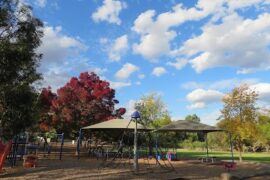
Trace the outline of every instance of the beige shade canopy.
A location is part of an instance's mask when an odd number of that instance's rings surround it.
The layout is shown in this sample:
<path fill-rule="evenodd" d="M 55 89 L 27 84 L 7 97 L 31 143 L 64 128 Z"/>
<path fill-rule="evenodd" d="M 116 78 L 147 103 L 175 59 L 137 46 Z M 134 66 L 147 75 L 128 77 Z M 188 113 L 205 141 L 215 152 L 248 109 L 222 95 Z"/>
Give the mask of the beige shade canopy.
<path fill-rule="evenodd" d="M 172 131 L 177 132 L 175 131 L 190 132 L 208 132 L 223 131 L 222 129 L 212 126 L 197 122 L 184 120 L 178 120 L 173 122 L 158 129 L 158 131 Z"/>
<path fill-rule="evenodd" d="M 133 121 L 130 122 L 130 120 L 124 119 L 114 119 L 106 121 L 103 122 L 88 126 L 82 128 L 82 129 L 97 130 L 105 130 L 120 129 L 124 130 L 125 129 L 134 129 L 135 127 L 135 122 Z M 151 130 L 138 123 L 137 125 L 137 129 L 140 130 Z"/>

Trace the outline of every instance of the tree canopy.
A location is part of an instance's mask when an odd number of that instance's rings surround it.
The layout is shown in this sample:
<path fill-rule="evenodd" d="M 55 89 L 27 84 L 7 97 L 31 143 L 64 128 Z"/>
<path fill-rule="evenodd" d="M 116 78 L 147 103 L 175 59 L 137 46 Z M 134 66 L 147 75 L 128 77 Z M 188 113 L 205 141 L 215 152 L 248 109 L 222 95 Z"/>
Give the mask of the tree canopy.
<path fill-rule="evenodd" d="M 121 117 L 125 112 L 125 108 L 120 108 L 115 110 L 115 104 L 119 103 L 115 98 L 115 90 L 111 88 L 109 82 L 102 80 L 94 73 L 85 72 L 80 74 L 78 78 L 74 77 L 64 86 L 57 90 L 57 94 L 52 93 L 50 89 L 48 88 L 43 89 L 40 98 L 40 102 L 42 106 L 43 115 L 40 120 L 40 128 L 44 131 L 48 131 L 53 128 L 57 130 L 57 132 L 63 132 L 69 136 L 72 137 L 77 133 L 80 128 L 86 126 L 117 117 Z"/>
<path fill-rule="evenodd" d="M 193 115 L 187 115 L 185 118 L 185 120 L 189 121 L 200 122 L 200 118 L 195 114 L 191 114 Z"/>
<path fill-rule="evenodd" d="M 22 3 L 16 0 L 2 0 L 0 3 L 0 125 L 3 130 L 4 134 L 7 138 L 10 138 L 26 129 L 34 124 L 37 117 L 35 112 L 37 95 L 35 89 L 31 86 L 35 81 L 40 79 L 41 75 L 36 71 L 41 55 L 36 53 L 36 49 L 40 45 L 43 34 L 42 29 L 42 22 L 33 16 L 32 13 L 31 7 L 23 5 Z"/>
<path fill-rule="evenodd" d="M 236 147 L 240 153 L 240 161 L 242 161 L 242 157 L 243 147 L 244 143 L 248 141 L 253 141 L 257 139 L 258 133 L 256 126 L 256 102 L 258 94 L 254 91 L 250 89 L 247 85 L 242 85 L 235 88 L 230 92 L 224 96 L 223 101 L 224 105 L 221 111 L 222 116 L 221 117 L 222 120 L 218 123 L 218 126 L 226 130 L 231 133 L 234 142 Z"/>
<path fill-rule="evenodd" d="M 157 93 L 151 93 L 151 94 L 143 96 L 135 105 L 135 109 L 140 112 L 141 118 L 145 126 L 148 126 L 157 128 L 167 124 L 171 122 L 171 119 L 169 114 L 164 103 L 161 98 Z"/>

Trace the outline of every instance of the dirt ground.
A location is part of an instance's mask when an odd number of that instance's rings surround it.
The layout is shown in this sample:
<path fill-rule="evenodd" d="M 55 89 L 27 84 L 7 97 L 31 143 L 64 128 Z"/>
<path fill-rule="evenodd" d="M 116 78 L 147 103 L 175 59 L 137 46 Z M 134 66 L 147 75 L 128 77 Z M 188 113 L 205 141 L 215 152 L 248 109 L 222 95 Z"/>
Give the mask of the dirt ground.
<path fill-rule="evenodd" d="M 117 160 L 112 163 L 108 163 L 106 168 L 104 164 L 101 165 L 102 161 L 91 158 L 83 158 L 79 160 L 72 158 L 64 158 L 63 160 L 51 159 L 40 159 L 36 168 L 24 169 L 22 166 L 22 161 L 18 162 L 16 167 L 6 167 L 4 172 L 0 173 L 0 178 L 3 179 L 45 179 L 59 179 L 63 180 L 74 179 L 220 179 L 221 174 L 226 172 L 222 163 L 223 162 L 209 163 L 202 163 L 198 160 L 185 160 L 172 162 L 174 169 L 173 171 L 170 167 L 168 161 L 160 161 L 161 165 L 157 165 L 154 160 L 146 161 L 148 160 L 139 160 L 139 173 L 135 174 L 132 171 L 132 161 L 124 160 Z M 245 163 L 237 164 L 236 169 L 230 172 L 235 178 L 233 179 L 270 179 L 270 164 L 254 163 L 249 163 Z"/>

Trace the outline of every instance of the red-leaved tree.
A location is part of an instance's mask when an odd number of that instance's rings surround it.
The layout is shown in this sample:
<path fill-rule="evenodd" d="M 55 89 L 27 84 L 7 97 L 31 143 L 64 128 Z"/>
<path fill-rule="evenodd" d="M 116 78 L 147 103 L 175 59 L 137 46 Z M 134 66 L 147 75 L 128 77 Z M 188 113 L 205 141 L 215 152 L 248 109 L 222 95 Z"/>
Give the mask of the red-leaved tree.
<path fill-rule="evenodd" d="M 64 86 L 57 90 L 57 95 L 54 97 L 50 90 L 51 89 L 44 89 L 41 95 L 42 97 L 46 96 L 44 102 L 44 106 L 47 107 L 47 104 L 51 104 L 47 114 L 51 117 L 49 118 L 41 118 L 40 125 L 41 130 L 46 131 L 50 130 L 50 128 L 54 128 L 58 132 L 64 132 L 67 136 L 73 137 L 77 133 L 80 128 L 85 126 L 90 125 L 107 120 L 112 118 L 121 117 L 126 111 L 123 107 L 115 110 L 115 106 L 118 102 L 115 98 L 115 90 L 111 88 L 109 82 L 102 80 L 94 73 L 85 72 L 80 74 L 78 78 L 74 77 Z"/>
<path fill-rule="evenodd" d="M 50 126 L 52 118 L 51 113 L 50 115 L 51 104 L 52 106 L 52 101 L 56 99 L 57 97 L 57 95 L 51 91 L 51 87 L 47 87 L 49 88 L 43 88 L 41 92 L 39 97 L 39 101 L 40 113 L 39 112 L 40 117 L 40 121 L 39 126 L 41 131 L 43 132 L 47 132 L 50 130 Z"/>

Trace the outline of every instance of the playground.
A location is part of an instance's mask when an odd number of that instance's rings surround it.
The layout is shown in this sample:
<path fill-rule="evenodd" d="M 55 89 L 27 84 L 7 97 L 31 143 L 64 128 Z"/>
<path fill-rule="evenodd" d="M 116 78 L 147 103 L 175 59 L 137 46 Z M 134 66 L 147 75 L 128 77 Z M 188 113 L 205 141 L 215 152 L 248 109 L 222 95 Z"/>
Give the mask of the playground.
<path fill-rule="evenodd" d="M 158 137 L 158 132 L 148 128 L 141 124 L 133 121 L 118 119 L 112 120 L 81 128 L 78 137 L 77 142 L 71 141 L 64 141 L 64 134 L 60 134 L 56 136 L 56 142 L 45 143 L 36 147 L 26 145 L 26 142 L 20 142 L 18 137 L 15 141 L 18 144 L 13 144 L 11 149 L 11 143 L 6 145 L 4 149 L 10 148 L 8 154 L 4 153 L 2 158 L 6 158 L 5 167 L 1 173 L 0 178 L 7 179 L 110 179 L 220 179 L 224 173 L 230 173 L 231 177 L 246 179 L 266 179 L 270 177 L 270 166 L 268 154 L 264 154 L 264 162 L 248 161 L 241 163 L 234 160 L 233 151 L 224 154 L 216 152 L 211 152 L 208 150 L 207 137 L 205 144 L 206 145 L 205 152 L 192 152 L 181 149 L 169 148 L 162 147 Z M 220 129 L 200 123 L 181 121 L 177 121 L 159 129 L 161 134 L 168 131 L 202 132 L 206 135 L 211 132 L 220 131 Z M 107 142 L 105 143 L 97 140 L 103 139 L 93 132 L 102 132 L 103 136 L 106 131 L 113 132 L 117 135 L 117 142 Z M 82 137 L 90 133 L 95 137 L 90 137 L 90 141 Z M 20 155 L 21 150 L 24 154 Z M 135 143 L 136 147 L 133 147 Z"/>

